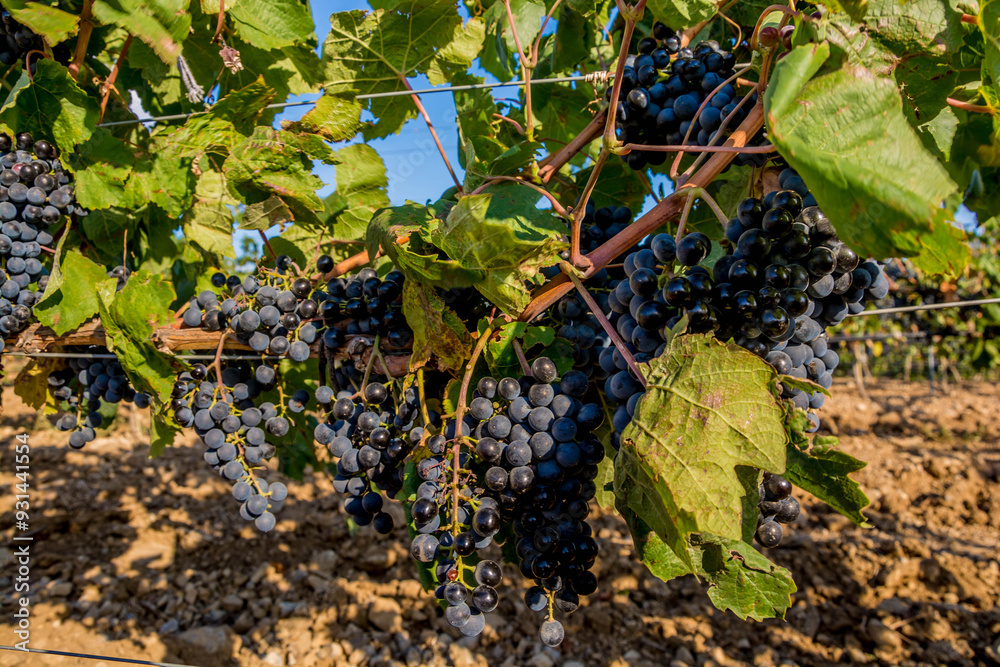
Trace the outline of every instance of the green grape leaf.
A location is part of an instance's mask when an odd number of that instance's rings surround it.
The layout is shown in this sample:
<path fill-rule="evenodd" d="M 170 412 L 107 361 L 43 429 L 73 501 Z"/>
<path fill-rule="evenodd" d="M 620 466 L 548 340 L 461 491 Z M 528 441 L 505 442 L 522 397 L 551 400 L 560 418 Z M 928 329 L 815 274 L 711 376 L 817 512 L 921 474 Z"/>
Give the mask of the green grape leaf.
<path fill-rule="evenodd" d="M 326 93 L 337 95 L 402 91 L 407 89 L 407 77 L 425 73 L 433 84 L 442 83 L 455 73 L 464 72 L 472 63 L 482 42 L 483 24 L 477 17 L 463 23 L 454 3 L 447 0 L 403 0 L 389 9 L 377 9 L 370 13 L 360 10 L 336 13 L 331 16 L 331 29 L 323 49 L 323 60 L 327 68 L 328 81 L 324 87 Z M 380 138 L 398 132 L 406 121 L 417 116 L 416 107 L 409 100 L 392 98 L 365 99 L 364 106 L 377 120 L 363 126 L 365 138 Z"/>
<path fill-rule="evenodd" d="M 150 457 L 157 457 L 163 454 L 166 447 L 172 445 L 177 434 L 181 433 L 181 428 L 175 422 L 172 415 L 169 410 L 157 410 L 152 415 L 150 427 Z"/>
<path fill-rule="evenodd" d="M 116 292 L 116 280 L 108 279 L 98 285 L 99 307 L 102 324 L 106 332 L 108 349 L 114 352 L 136 390 L 148 392 L 165 404 L 170 403 L 175 374 L 175 358 L 157 348 L 151 338 L 154 330 L 172 321 L 170 306 L 176 297 L 168 276 L 152 275 L 141 269 L 133 273 L 122 290 Z"/>
<path fill-rule="evenodd" d="M 131 172 L 134 156 L 126 144 L 114 136 L 105 128 L 96 128 L 90 138 L 64 157 L 64 162 L 74 172 L 76 198 L 80 205 L 91 211 L 118 205 L 122 202 L 125 196 L 126 183 Z"/>
<path fill-rule="evenodd" d="M 402 309 L 407 322 L 413 330 L 413 342 L 409 365 L 411 373 L 424 366 L 434 357 L 439 370 L 460 370 L 471 352 L 471 339 L 462 322 L 452 309 L 447 306 L 434 290 L 413 281 L 404 281 Z"/>
<path fill-rule="evenodd" d="M 191 15 L 188 11 L 189 0 L 95 0 L 92 9 L 94 17 L 103 24 L 111 24 L 116 25 L 144 42 L 167 64 L 172 65 L 181 54 L 182 44 L 187 36 L 191 25 Z"/>
<path fill-rule="evenodd" d="M 851 479 L 848 475 L 864 468 L 868 464 L 838 450 L 832 450 L 825 452 L 804 452 L 790 443 L 787 450 L 787 467 L 783 476 L 794 485 L 809 492 L 860 526 L 868 526 L 867 519 L 860 511 L 871 503 L 858 483 Z"/>
<path fill-rule="evenodd" d="M 96 290 L 98 283 L 108 280 L 105 269 L 81 254 L 78 248 L 63 248 L 63 242 L 70 234 L 64 234 L 57 249 L 57 260 L 54 264 L 43 298 L 33 309 L 40 323 L 53 329 L 56 334 L 61 336 L 78 327 L 98 313 L 98 299 Z"/>
<path fill-rule="evenodd" d="M 920 236 L 930 234 L 935 226 L 946 225 L 951 212 L 941 207 L 942 201 L 955 194 L 957 188 L 940 164 L 929 154 L 904 118 L 899 93 L 891 80 L 877 77 L 867 70 L 849 64 L 813 78 L 829 56 L 829 46 L 824 44 L 795 48 L 776 67 L 764 99 L 770 139 L 792 168 L 799 172 L 842 238 L 861 254 L 879 257 L 917 255 L 921 250 Z"/>
<path fill-rule="evenodd" d="M 656 18 L 676 30 L 681 30 L 707 20 L 716 14 L 718 6 L 715 0 L 654 0 L 646 6 Z"/>
<path fill-rule="evenodd" d="M 49 46 L 54 46 L 77 33 L 79 17 L 62 10 L 57 7 L 28 0 L 5 0 L 4 7 L 17 22 L 32 30 L 36 34 L 42 36 Z"/>
<path fill-rule="evenodd" d="M 826 0 L 823 4 L 830 8 L 833 12 L 846 12 L 850 17 L 856 21 L 863 19 L 868 11 L 869 5 L 869 0 Z"/>
<path fill-rule="evenodd" d="M 810 394 L 818 392 L 826 396 L 831 396 L 829 390 L 810 380 L 787 375 L 779 375 L 778 378 L 782 384 L 794 389 L 799 389 Z"/>
<path fill-rule="evenodd" d="M 386 190 L 388 182 L 383 161 L 376 151 L 366 144 L 353 144 L 334 153 L 336 168 L 335 176 L 337 189 L 334 198 L 327 206 L 335 205 L 337 213 L 327 225 L 335 238 L 341 240 L 354 240 L 363 238 L 374 211 L 389 205 L 389 199 Z"/>
<path fill-rule="evenodd" d="M 531 326 L 522 322 L 509 322 L 495 330 L 484 350 L 484 356 L 494 377 L 519 377 L 523 372 L 514 347 L 514 341 L 520 339 L 523 353 L 532 357 L 541 356 L 549 356 L 548 351 L 556 341 L 556 330 L 548 326 Z M 562 359 L 552 358 L 558 367 Z"/>
<path fill-rule="evenodd" d="M 223 166 L 230 192 L 248 205 L 279 201 L 284 208 L 285 220 L 313 222 L 317 221 L 316 212 L 323 210 L 323 203 L 316 193 L 323 183 L 313 172 L 312 160 L 301 150 L 307 147 L 292 133 L 260 126 L 241 143 L 233 147 Z"/>
<path fill-rule="evenodd" d="M 98 103 L 81 90 L 69 75 L 67 68 L 49 59 L 40 59 L 35 62 L 36 70 L 31 80 L 24 71 L 14 85 L 0 109 L 0 120 L 12 133 L 29 132 L 37 139 L 44 138 L 51 139 L 68 154 L 73 147 L 86 141 L 91 135 L 99 113 Z"/>
<path fill-rule="evenodd" d="M 225 179 L 222 173 L 215 171 L 207 171 L 199 178 L 194 195 L 194 204 L 189 214 L 182 219 L 184 236 L 206 253 L 211 263 L 220 264 L 219 257 L 227 257 L 235 259 L 235 252 L 233 248 L 233 228 L 235 221 L 235 209 L 238 203 L 227 191 Z"/>
<path fill-rule="evenodd" d="M 978 24 L 983 37 L 985 53 L 983 65 L 990 74 L 991 79 L 995 82 L 1000 82 L 1000 0 L 982 0 L 979 5 Z"/>
<path fill-rule="evenodd" d="M 349 139 L 355 135 L 361 126 L 360 117 L 363 105 L 349 92 L 332 93 L 330 89 L 326 89 L 322 96 L 310 110 L 298 121 L 289 125 L 289 129 L 295 129 L 322 135 L 327 141 L 337 142 Z"/>
<path fill-rule="evenodd" d="M 723 343 L 708 335 L 674 335 L 668 341 L 661 357 L 640 366 L 647 380 L 646 392 L 621 437 L 621 447 L 615 463 L 615 486 L 619 501 L 633 508 L 693 572 L 694 563 L 685 545 L 691 533 L 708 534 L 732 540 L 749 539 L 754 530 L 758 469 L 781 474 L 785 466 L 786 435 L 783 410 L 776 398 L 776 376 L 774 370 L 762 360 L 734 344 Z M 641 496 L 632 491 L 642 489 Z"/>
<path fill-rule="evenodd" d="M 692 535 L 686 545 L 687 561 L 694 565 L 692 570 L 629 506 L 621 506 L 621 512 L 631 532 L 637 555 L 654 575 L 665 581 L 691 573 L 707 580 L 709 598 L 718 609 L 731 611 L 742 619 L 762 620 L 773 617 L 783 617 L 791 604 L 791 595 L 797 590 L 790 573 L 785 568 L 775 565 L 746 542 L 707 535 Z"/>
<path fill-rule="evenodd" d="M 434 219 L 428 207 L 410 202 L 402 206 L 384 208 L 376 212 L 369 224 L 366 233 L 366 244 L 369 256 L 373 257 L 381 250 L 408 279 L 424 284 L 447 288 L 471 286 L 477 278 L 477 274 L 461 266 L 457 261 L 440 257 L 440 253 L 425 236 Z"/>
<path fill-rule="evenodd" d="M 595 499 L 599 506 L 608 511 L 615 510 L 616 499 L 614 486 L 615 460 L 617 453 L 613 445 L 612 438 L 614 433 L 613 416 L 616 409 L 603 392 L 598 392 L 601 407 L 604 413 L 604 419 L 601 425 L 595 430 L 594 435 L 602 442 L 605 452 L 605 458 L 597 465 L 598 473 L 594 480 L 597 490 Z"/>
<path fill-rule="evenodd" d="M 231 6 L 226 4 L 227 15 L 234 21 L 237 32 L 245 41 L 266 51 L 294 45 L 298 42 L 314 35 L 314 23 L 308 5 L 297 0 L 240 0 Z"/>
<path fill-rule="evenodd" d="M 566 246 L 561 237 L 565 232 L 565 223 L 554 217 L 550 211 L 536 208 L 539 194 L 525 185 L 505 184 L 487 187 L 481 194 L 463 197 L 451 210 L 446 219 L 430 232 L 431 241 L 461 266 L 479 277 L 474 286 L 494 304 L 508 314 L 516 315 L 530 302 L 530 294 L 524 282 L 534 278 L 540 268 L 553 265 L 559 261 L 558 253 Z"/>
<path fill-rule="evenodd" d="M 967 235 L 959 228 L 947 223 L 939 223 L 934 226 L 931 234 L 920 235 L 919 240 L 921 245 L 920 254 L 911 258 L 915 266 L 930 275 L 959 276 L 971 260 L 971 249 L 967 241 Z"/>

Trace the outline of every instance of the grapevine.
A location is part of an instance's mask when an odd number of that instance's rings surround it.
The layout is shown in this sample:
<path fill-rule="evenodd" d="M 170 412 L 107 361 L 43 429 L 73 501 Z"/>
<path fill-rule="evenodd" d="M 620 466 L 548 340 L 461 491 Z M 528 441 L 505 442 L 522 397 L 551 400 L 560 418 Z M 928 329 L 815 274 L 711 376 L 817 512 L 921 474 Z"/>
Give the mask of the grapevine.
<path fill-rule="evenodd" d="M 987 20 L 971 21 L 956 10 L 888 0 L 761 8 L 749 2 L 668 2 L 543 4 L 537 21 L 519 21 L 518 2 L 500 0 L 489 7 L 410 2 L 335 13 L 320 56 L 307 5 L 273 2 L 260 16 L 239 5 L 164 13 L 138 0 L 146 22 L 133 22 L 98 3 L 28 3 L 4 11 L 0 55 L 9 94 L 0 110 L 0 352 L 35 355 L 19 372 L 16 392 L 52 420 L 73 448 L 96 447 L 127 404 L 149 413 L 152 454 L 196 436 L 199 455 L 231 488 L 232 512 L 264 533 L 283 532 L 280 515 L 306 468 L 326 477 L 352 527 L 406 538 L 418 575 L 457 634 L 479 636 L 514 578 L 528 582 L 523 604 L 538 615 L 538 639 L 550 648 L 565 641 L 564 619 L 598 593 L 599 542 L 589 519 L 598 510 L 622 515 L 640 558 L 662 579 L 692 574 L 710 585 L 713 604 L 746 620 L 785 616 L 796 588 L 790 573 L 767 558 L 801 515 L 797 491 L 809 492 L 860 525 L 867 499 L 847 473 L 864 465 L 838 450 L 819 416 L 842 360 L 829 341 L 872 304 L 943 298 L 942 275 L 976 295 L 992 295 L 998 274 L 983 246 L 995 224 L 997 168 L 989 162 L 997 95 L 996 44 Z M 427 182 L 425 201 L 393 205 L 376 140 L 399 132 L 410 119 L 426 125 L 448 172 L 447 189 Z M 456 170 L 411 80 L 453 85 L 460 160 Z M 935 336 L 983 325 L 978 363 L 996 365 L 996 317 L 896 321 Z M 302 93 L 320 94 L 313 107 L 296 120 L 274 121 L 274 103 Z M 521 82 L 515 100 L 463 85 L 471 74 Z M 922 88 L 912 62 L 950 63 L 963 68 Z M 960 203 L 988 224 L 970 236 L 953 223 Z M 321 199 L 321 169 L 333 165 L 335 191 Z M 872 48 L 858 51 L 851 40 L 863 32 Z"/>

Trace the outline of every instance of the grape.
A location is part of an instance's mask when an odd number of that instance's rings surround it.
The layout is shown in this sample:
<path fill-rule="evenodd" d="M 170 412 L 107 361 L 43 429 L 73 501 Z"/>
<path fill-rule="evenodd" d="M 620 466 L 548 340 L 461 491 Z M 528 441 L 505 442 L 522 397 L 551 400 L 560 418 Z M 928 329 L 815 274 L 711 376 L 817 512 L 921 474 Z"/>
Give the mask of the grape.
<path fill-rule="evenodd" d="M 559 646 L 562 642 L 565 636 L 565 631 L 561 623 L 555 620 L 547 620 L 541 626 L 539 634 L 541 640 L 546 646 L 553 647 Z"/>

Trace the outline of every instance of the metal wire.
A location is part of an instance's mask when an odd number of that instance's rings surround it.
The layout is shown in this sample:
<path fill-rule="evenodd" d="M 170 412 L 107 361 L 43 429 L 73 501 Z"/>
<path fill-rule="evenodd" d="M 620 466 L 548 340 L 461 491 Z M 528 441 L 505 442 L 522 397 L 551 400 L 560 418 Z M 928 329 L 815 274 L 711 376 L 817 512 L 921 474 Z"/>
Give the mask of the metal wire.
<path fill-rule="evenodd" d="M 4 645 L 0 645 L 0 650 L 14 651 L 20 653 L 32 653 L 80 658 L 97 661 L 106 661 L 138 665 L 144 665 L 154 667 L 193 667 L 195 666 L 185 664 L 151 661 L 117 657 L 52 650 L 29 648 L 25 650 L 16 647 Z"/>
<path fill-rule="evenodd" d="M 876 333 L 864 335 L 842 335 L 832 336 L 828 339 L 830 343 L 855 342 L 874 340 L 908 340 L 928 338 L 929 334 L 925 332 L 896 332 L 894 333 Z"/>
<path fill-rule="evenodd" d="M 355 95 L 356 99 L 371 99 L 424 94 L 444 93 L 457 91 L 487 89 L 505 87 L 521 87 L 525 85 L 524 81 L 516 81 L 462 85 L 456 86 L 444 86 L 414 90 L 403 90 L 380 93 L 371 93 Z M 594 72 L 585 75 L 536 79 L 531 81 L 532 85 L 562 83 L 583 81 L 595 84 L 607 82 L 611 72 Z M 101 123 L 96 127 L 105 127 L 129 125 L 165 121 L 182 120 L 208 112 L 207 110 L 183 114 L 177 114 L 141 119 L 134 119 Z M 318 101 L 314 101 L 282 103 L 267 105 L 264 109 L 282 109 L 292 107 L 314 105 Z"/>
<path fill-rule="evenodd" d="M 993 304 L 1000 304 L 1000 298 L 988 298 L 982 299 L 953 302 L 918 305 L 870 310 L 850 315 L 847 317 L 858 317 L 929 310 L 953 308 Z"/>
<path fill-rule="evenodd" d="M 36 358 L 66 358 L 89 359 L 118 359 L 117 355 L 110 353 L 105 354 L 99 353 L 41 352 L 34 353 L 22 352 L 1 352 L 0 356 Z M 266 360 L 281 360 L 287 358 L 283 356 L 257 355 L 221 355 L 220 359 L 224 361 L 231 360 L 251 360 L 255 361 Z M 187 354 L 185 355 L 173 355 L 177 358 L 188 360 L 213 360 L 217 357 L 213 354 Z"/>

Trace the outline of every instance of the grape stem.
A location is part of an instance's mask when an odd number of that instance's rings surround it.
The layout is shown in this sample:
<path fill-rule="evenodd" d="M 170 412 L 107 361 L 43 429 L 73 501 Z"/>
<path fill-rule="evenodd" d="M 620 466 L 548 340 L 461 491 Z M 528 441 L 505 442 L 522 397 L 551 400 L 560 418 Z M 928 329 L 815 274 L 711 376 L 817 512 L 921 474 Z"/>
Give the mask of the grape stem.
<path fill-rule="evenodd" d="M 373 342 L 372 351 L 369 356 L 365 371 L 359 391 L 362 398 L 363 398 L 376 357 L 375 351 L 378 348 L 380 337 L 376 335 Z M 386 365 L 383 360 L 383 366 L 387 372 L 389 370 L 385 367 Z"/>
<path fill-rule="evenodd" d="M 428 432 L 431 427 L 431 422 L 426 402 L 426 396 L 424 384 L 424 368 L 422 367 L 416 371 L 416 381 L 420 403 L 421 414 L 424 421 L 424 431 L 421 437 L 421 446 L 428 437 Z"/>
<path fill-rule="evenodd" d="M 684 228 L 695 198 L 696 190 L 700 189 L 690 188 L 688 191 L 686 200 L 680 217 L 675 239 L 675 243 L 679 244 L 684 235 Z"/>
<path fill-rule="evenodd" d="M 75 48 L 74 58 L 68 67 L 68 71 L 71 78 L 75 80 L 77 77 L 85 59 L 89 40 L 93 30 L 93 25 L 91 21 L 92 15 L 92 6 L 93 0 L 84 0 L 79 19 L 80 26 L 79 33 Z"/>
<path fill-rule="evenodd" d="M 217 21 L 216 29 L 211 42 L 214 43 L 218 42 L 222 33 L 224 27 L 225 5 L 225 0 L 220 0 L 220 3 Z"/>
<path fill-rule="evenodd" d="M 274 250 L 269 241 L 264 231 L 265 230 L 258 230 L 261 238 L 265 246 L 270 253 L 273 259 L 276 259 L 278 255 Z"/>
<path fill-rule="evenodd" d="M 390 370 L 379 348 L 378 343 L 372 347 L 372 356 L 378 360 L 385 375 L 391 379 L 395 379 L 395 377 Z"/>
<path fill-rule="evenodd" d="M 695 117 L 700 118 L 702 112 L 715 95 L 725 86 L 729 84 L 734 80 L 751 69 L 749 65 L 748 67 L 738 71 L 721 83 L 707 95 L 695 113 Z M 679 150 L 671 167 L 670 174 L 671 178 L 675 179 L 678 172 L 680 163 L 685 151 L 683 148 Z M 681 143 L 685 145 L 688 144 L 694 123 L 691 123 L 688 128 Z"/>
<path fill-rule="evenodd" d="M 213 365 L 219 387 L 219 389 L 223 387 L 221 364 L 221 360 L 224 344 L 229 334 L 228 331 L 221 335 L 217 346 L 216 353 Z M 227 402 L 224 391 L 222 394 L 223 400 Z"/>
<path fill-rule="evenodd" d="M 519 340 L 515 339 L 512 340 L 513 347 L 518 360 L 524 374 L 529 377 L 533 377 L 531 370 Z"/>
<path fill-rule="evenodd" d="M 698 157 L 676 180 L 676 186 L 678 187 L 684 184 L 695 170 L 698 169 L 709 153 L 703 152 Z M 732 116 L 728 116 L 723 121 L 716 135 L 710 139 L 709 147 L 714 146 L 715 142 L 719 139 L 728 126 Z M 739 101 L 734 109 L 734 113 L 744 107 L 752 97 L 755 91 L 751 90 Z"/>
<path fill-rule="evenodd" d="M 596 185 L 599 174 L 607 159 L 609 152 L 606 148 L 602 148 L 575 209 L 573 213 L 571 233 L 571 240 L 570 263 L 577 268 L 588 268 L 591 264 L 587 258 L 580 253 L 580 240 L 582 223 L 585 216 L 588 201 Z"/>
<path fill-rule="evenodd" d="M 133 34 L 128 34 L 113 68 L 105 81 L 101 84 L 102 96 L 99 117 L 97 123 L 102 123 L 111 91 L 114 89 L 114 85 L 122 63 L 127 55 L 129 49 L 133 39 Z"/>
<path fill-rule="evenodd" d="M 496 119 L 500 120 L 505 121 L 513 125 L 520 134 L 524 135 L 525 131 L 521 124 L 515 120 L 501 114 L 495 113 L 492 115 Z"/>
<path fill-rule="evenodd" d="M 812 18 L 807 16 L 787 6 L 775 4 L 769 6 L 762 11 L 759 17 L 749 41 L 751 47 L 755 50 L 759 50 L 758 38 L 764 19 L 773 12 L 777 11 L 782 12 L 787 15 L 783 19 L 783 24 L 790 17 L 808 21 Z M 763 66 L 761 71 L 764 71 Z"/>
<path fill-rule="evenodd" d="M 429 130 L 448 171 L 459 192 L 463 192 L 463 187 L 461 182 L 458 178 L 453 169 L 431 120 L 418 95 L 411 92 L 411 98 L 413 102 Z M 397 72 L 397 74 L 404 85 L 407 89 L 412 91 L 412 87 L 404 74 Z"/>
<path fill-rule="evenodd" d="M 459 482 L 460 471 L 459 464 L 461 446 L 464 439 L 462 428 L 464 416 L 466 409 L 466 399 L 472 375 L 478 360 L 493 332 L 493 323 L 491 319 L 482 333 L 465 368 L 459 394 L 454 417 L 455 427 L 455 435 L 452 446 L 452 531 L 454 536 L 458 534 Z"/>
<path fill-rule="evenodd" d="M 619 351 L 622 355 L 630 369 L 645 389 L 648 384 L 639 369 L 638 364 L 617 331 L 612 325 L 576 274 L 575 269 L 564 261 L 559 264 L 561 270 L 570 280 L 594 315 Z"/>
<path fill-rule="evenodd" d="M 973 104 L 952 98 L 947 98 L 947 103 L 952 107 L 975 113 L 983 113 L 993 115 L 997 114 L 996 110 L 988 106 Z"/>
<path fill-rule="evenodd" d="M 978 17 L 968 14 L 963 14 L 961 17 L 961 22 L 969 24 L 978 24 Z"/>

